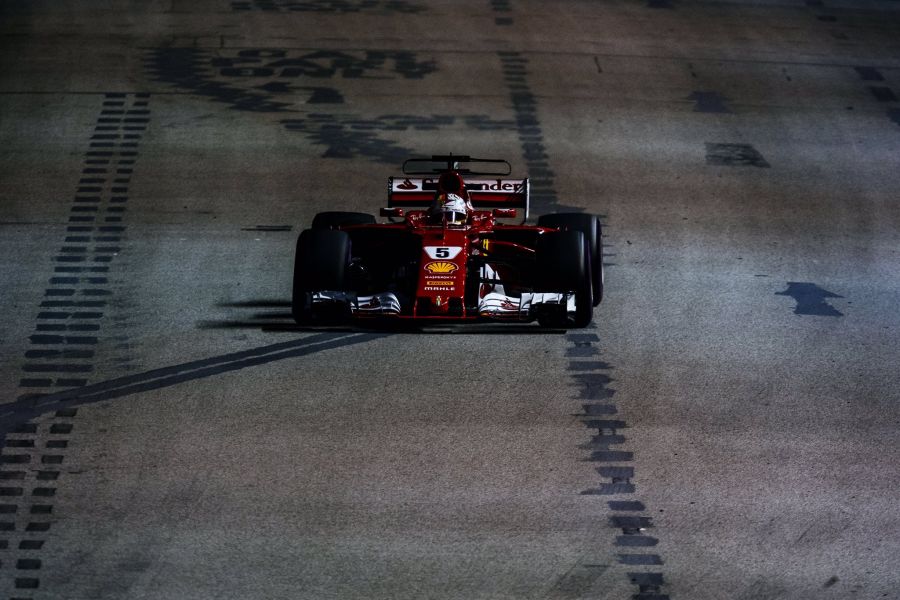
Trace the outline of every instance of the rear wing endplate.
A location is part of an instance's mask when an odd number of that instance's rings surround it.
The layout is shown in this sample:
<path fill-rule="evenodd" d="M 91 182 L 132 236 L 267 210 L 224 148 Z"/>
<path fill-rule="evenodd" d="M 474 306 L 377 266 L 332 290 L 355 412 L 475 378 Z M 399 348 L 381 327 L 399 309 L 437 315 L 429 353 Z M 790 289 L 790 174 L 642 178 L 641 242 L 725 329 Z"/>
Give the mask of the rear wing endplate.
<path fill-rule="evenodd" d="M 528 219 L 530 199 L 530 183 L 528 179 L 473 179 L 465 181 L 465 188 L 475 210 L 487 210 L 495 208 L 514 208 L 523 210 L 523 223 Z M 438 187 L 438 178 L 389 177 L 388 196 L 388 207 L 414 208 L 419 209 L 430 207 L 435 197 Z"/>

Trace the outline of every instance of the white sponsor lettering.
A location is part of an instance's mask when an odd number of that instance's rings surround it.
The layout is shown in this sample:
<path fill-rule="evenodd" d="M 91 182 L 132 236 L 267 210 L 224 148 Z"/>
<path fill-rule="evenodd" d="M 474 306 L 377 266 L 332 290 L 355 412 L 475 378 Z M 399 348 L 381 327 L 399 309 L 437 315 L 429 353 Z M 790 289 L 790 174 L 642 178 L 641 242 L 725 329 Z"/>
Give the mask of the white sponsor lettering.
<path fill-rule="evenodd" d="M 466 182 L 466 186 L 469 191 L 477 191 L 483 193 L 497 192 L 502 193 L 524 193 L 525 189 L 525 180 L 509 180 L 497 179 L 495 180 L 472 180 Z"/>
<path fill-rule="evenodd" d="M 525 192 L 525 179 L 497 179 L 476 179 L 466 181 L 466 189 L 470 191 L 477 191 L 483 193 L 511 193 L 520 194 Z M 392 179 L 391 186 L 392 193 L 432 191 L 437 189 L 438 178 L 405 178 L 403 179 Z"/>

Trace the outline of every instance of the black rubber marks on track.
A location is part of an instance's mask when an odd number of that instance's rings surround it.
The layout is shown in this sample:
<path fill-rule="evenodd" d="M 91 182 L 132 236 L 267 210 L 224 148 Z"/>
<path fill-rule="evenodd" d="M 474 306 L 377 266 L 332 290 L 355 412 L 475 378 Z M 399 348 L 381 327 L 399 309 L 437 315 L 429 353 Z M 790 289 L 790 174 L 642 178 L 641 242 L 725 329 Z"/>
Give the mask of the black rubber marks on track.
<path fill-rule="evenodd" d="M 569 366 L 572 378 L 581 391 L 577 399 L 582 402 L 582 413 L 577 415 L 592 434 L 590 440 L 581 446 L 590 453 L 585 460 L 598 464 L 596 470 L 601 478 L 598 486 L 582 491 L 583 495 L 608 497 L 607 505 L 611 511 L 608 524 L 617 531 L 615 544 L 618 550 L 618 562 L 628 568 L 627 577 L 637 588 L 637 593 L 632 597 L 638 600 L 668 600 L 669 596 L 663 592 L 664 578 L 658 567 L 663 564 L 662 558 L 655 550 L 659 540 L 648 532 L 655 528 L 645 506 L 635 495 L 633 453 L 624 449 L 627 440 L 623 432 L 629 427 L 618 415 L 618 409 L 612 399 L 616 391 L 608 386 L 613 380 L 608 374 L 612 367 L 599 359 L 600 352 L 596 344 L 600 339 L 593 333 L 571 333 L 566 336 L 569 343 L 565 355 L 571 359 Z"/>
<path fill-rule="evenodd" d="M 894 104 L 886 110 L 886 115 L 895 125 L 900 125 L 900 99 L 893 89 L 885 85 L 867 85 L 868 91 L 877 102 Z M 885 78 L 878 68 L 873 66 L 856 66 L 855 71 L 864 82 L 884 82 Z M 816 11 L 818 20 L 828 23 L 835 23 L 839 20 L 834 14 L 827 14 L 825 3 L 820 0 L 806 0 L 806 5 Z M 841 31 L 831 30 L 832 36 L 843 41 L 849 37 Z"/>
<path fill-rule="evenodd" d="M 534 213 L 541 214 L 559 211 L 562 207 L 557 206 L 557 194 L 555 190 L 555 174 L 549 165 L 549 159 L 544 142 L 543 132 L 539 121 L 537 101 L 528 84 L 528 59 L 518 52 L 502 51 L 498 53 L 501 63 L 503 76 L 510 93 L 516 128 L 531 185 L 531 206 Z"/>
<path fill-rule="evenodd" d="M 716 91 L 695 91 L 687 98 L 695 102 L 694 112 L 719 113 L 732 113 L 731 109 L 727 105 L 727 99 Z"/>
<path fill-rule="evenodd" d="M 371 78 L 406 80 L 423 78 L 437 70 L 434 61 L 419 61 L 415 53 L 406 51 L 383 51 L 293 50 L 273 48 L 253 48 L 212 51 L 194 48 L 161 48 L 149 52 L 144 67 L 158 80 L 218 102 L 223 102 L 238 110 L 263 113 L 294 113 L 305 104 L 322 105 L 344 103 L 344 96 L 336 89 L 320 85 L 327 80 Z M 314 81 L 317 85 L 297 85 Z"/>
<path fill-rule="evenodd" d="M 194 48 L 159 48 L 148 53 L 146 68 L 156 79 L 238 110 L 277 115 L 282 126 L 305 135 L 314 145 L 325 147 L 322 157 L 344 159 L 365 158 L 395 166 L 416 152 L 395 141 L 397 133 L 409 131 L 438 131 L 454 127 L 481 132 L 506 131 L 515 129 L 512 120 L 496 120 L 485 114 L 455 115 L 385 114 L 365 117 L 347 112 L 341 81 L 365 79 L 392 80 L 398 86 L 436 73 L 438 66 L 434 60 L 421 60 L 416 52 L 401 50 L 370 50 L 350 51 L 267 48 L 221 49 L 215 52 Z"/>
<path fill-rule="evenodd" d="M 883 85 L 869 85 L 868 89 L 876 101 L 895 105 L 887 110 L 887 116 L 895 124 L 900 125 L 900 99 L 891 87 Z M 885 79 L 883 75 L 877 68 L 869 66 L 857 66 L 855 71 L 863 81 L 872 82 L 883 82 Z"/>
<path fill-rule="evenodd" d="M 75 410 L 60 410 L 48 419 L 43 419 L 38 423 L 23 423 L 7 435 L 0 469 L 0 548 L 8 558 L 0 567 L 0 581 L 6 581 L 13 589 L 0 587 L 5 596 L 18 599 L 30 598 L 26 595 L 39 588 L 42 563 L 40 553 L 53 523 L 53 503 L 56 492 L 56 484 L 64 462 L 64 453 L 72 427 L 71 421 L 75 414 Z"/>
<path fill-rule="evenodd" d="M 816 19 L 821 22 L 832 24 L 838 24 L 839 18 L 826 8 L 825 3 L 821 0 L 806 0 L 805 5 L 816 12 Z M 844 30 L 836 29 L 830 29 L 829 32 L 833 38 L 844 41 L 850 38 Z"/>
<path fill-rule="evenodd" d="M 18 424 L 40 414 L 50 411 L 74 411 L 78 406 L 121 398 L 138 393 L 156 390 L 225 373 L 287 359 L 300 357 L 330 349 L 342 348 L 371 341 L 388 334 L 344 333 L 321 333 L 286 342 L 278 343 L 176 365 L 128 375 L 42 396 L 38 398 L 25 398 L 3 407 L 4 412 L 0 416 L 0 436 L 17 428 Z"/>
<path fill-rule="evenodd" d="M 491 8 L 498 16 L 495 17 L 495 24 L 499 26 L 508 26 L 513 24 L 513 17 L 508 16 L 512 9 L 510 4 L 510 0 L 490 0 Z"/>
<path fill-rule="evenodd" d="M 5 441 L 0 472 L 0 552 L 9 557 L 0 566 L 0 582 L 7 578 L 14 587 L 10 600 L 31 600 L 29 594 L 40 587 L 40 571 L 42 564 L 39 553 L 53 524 L 53 499 L 65 459 L 64 452 L 78 406 L 121 398 L 137 393 L 159 389 L 232 371 L 327 350 L 368 342 L 384 335 L 370 334 L 323 333 L 294 340 L 154 370 L 47 394 L 22 396 L 15 403 L 4 405 L 0 414 L 0 439 Z M 13 577 L 5 577 L 4 570 L 13 570 Z M 50 411 L 53 416 L 37 418 Z"/>
<path fill-rule="evenodd" d="M 301 118 L 285 119 L 280 122 L 286 129 L 303 133 L 315 144 L 326 147 L 322 158 L 352 159 L 358 157 L 365 157 L 395 166 L 416 153 L 393 141 L 381 136 L 385 133 L 411 130 L 424 131 L 437 131 L 461 124 L 464 128 L 483 132 L 507 130 L 512 128 L 511 122 L 494 120 L 484 115 L 470 115 L 458 117 L 447 115 L 418 116 L 412 115 L 383 115 L 373 118 L 360 118 L 349 115 L 315 112 Z"/>
<path fill-rule="evenodd" d="M 769 168 L 770 164 L 765 159 L 752 145 L 748 144 L 722 143 L 706 143 L 706 161 L 708 165 L 725 166 L 751 166 L 765 168 Z"/>
<path fill-rule="evenodd" d="M 884 77 L 877 68 L 869 66 L 858 66 L 854 69 L 863 81 L 884 81 Z"/>
<path fill-rule="evenodd" d="M 769 168 L 770 164 L 757 149 L 750 144 L 740 143 L 730 143 L 708 142 L 704 145 L 706 149 L 706 164 L 714 166 L 748 166 L 764 168 Z M 695 91 L 687 98 L 695 102 L 694 112 L 709 113 L 731 113 L 732 111 L 726 104 L 727 98 L 716 92 Z"/>
<path fill-rule="evenodd" d="M 305 50 L 270 48 L 223 49 L 215 52 L 194 48 L 160 48 L 150 52 L 145 63 L 146 69 L 158 80 L 228 105 L 237 110 L 266 113 L 297 112 L 306 104 L 323 105 L 344 103 L 344 97 L 339 90 L 321 85 L 327 81 L 371 78 L 394 80 L 418 80 L 434 72 L 438 68 L 432 60 L 418 60 L 416 53 L 402 50 L 343 51 L 335 50 Z"/>
<path fill-rule="evenodd" d="M 291 81 L 301 77 L 316 79 L 359 79 L 364 78 L 421 79 L 437 70 L 436 62 L 429 60 L 419 60 L 416 52 L 401 50 L 375 50 L 353 51 L 323 50 L 291 50 L 272 48 L 250 48 L 238 50 L 220 50 L 215 57 L 211 58 L 208 64 L 219 76 L 237 81 L 244 80 L 252 81 L 256 78 L 264 78 L 268 83 L 255 88 L 267 91 L 281 91 L 283 87 L 272 87 L 279 83 L 289 90 Z"/>
<path fill-rule="evenodd" d="M 19 385 L 23 392 L 15 403 L 0 406 L 0 441 L 4 445 L 0 463 L 0 549 L 8 550 L 12 558 L 0 566 L 15 573 L 10 579 L 16 598 L 26 598 L 29 591 L 39 588 L 41 564 L 38 554 L 51 527 L 56 483 L 65 462 L 64 454 L 77 408 L 60 406 L 51 416 L 29 421 L 49 411 L 34 409 L 41 399 L 62 389 L 79 389 L 87 385 L 95 369 L 95 354 L 112 300 L 110 269 L 122 247 L 131 176 L 138 156 L 138 147 L 149 121 L 148 94 L 108 93 L 105 98 L 85 155 L 82 172 L 71 204 L 64 241 L 53 261 L 53 272 L 40 304 L 29 348 L 26 352 Z"/>
<path fill-rule="evenodd" d="M 411 14 L 425 11 L 425 7 L 420 4 L 403 0 L 232 0 L 231 8 L 235 11 L 294 12 L 336 13 L 352 13 Z"/>

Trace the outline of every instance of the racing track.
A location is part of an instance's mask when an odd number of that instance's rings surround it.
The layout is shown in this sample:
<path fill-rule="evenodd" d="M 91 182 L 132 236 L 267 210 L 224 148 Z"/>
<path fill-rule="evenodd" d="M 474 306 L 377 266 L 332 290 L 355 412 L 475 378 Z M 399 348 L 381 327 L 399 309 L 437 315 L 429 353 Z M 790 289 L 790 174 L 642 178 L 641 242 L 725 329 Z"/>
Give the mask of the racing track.
<path fill-rule="evenodd" d="M 900 4 L 889 0 L 540 2 L 517 0 L 441 3 L 422 0 L 174 0 L 62 3 L 11 1 L 0 5 L 0 281 L 2 467 L 0 471 L 0 598 L 350 598 L 867 599 L 899 597 L 898 412 L 900 237 Z M 387 178 L 407 155 L 452 152 L 509 158 L 516 174 L 532 176 L 534 213 L 574 209 L 605 215 L 608 292 L 591 329 L 563 333 L 520 327 L 435 328 L 425 331 L 299 330 L 289 321 L 289 280 L 295 236 L 321 209 L 378 210 Z"/>

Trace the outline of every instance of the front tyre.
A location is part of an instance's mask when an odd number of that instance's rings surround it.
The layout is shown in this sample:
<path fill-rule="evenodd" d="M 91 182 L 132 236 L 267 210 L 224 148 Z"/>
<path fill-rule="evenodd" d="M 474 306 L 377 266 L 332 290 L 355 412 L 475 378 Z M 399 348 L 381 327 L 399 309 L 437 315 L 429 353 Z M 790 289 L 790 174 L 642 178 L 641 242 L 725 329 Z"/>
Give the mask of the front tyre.
<path fill-rule="evenodd" d="M 350 238 L 346 232 L 330 229 L 309 229 L 301 232 L 297 243 L 294 267 L 292 303 L 292 314 L 297 324 L 308 324 L 316 320 L 318 316 L 313 306 L 312 299 L 313 292 L 328 291 L 344 291 L 346 287 L 346 271 L 350 258 Z"/>
<path fill-rule="evenodd" d="M 586 213 L 558 213 L 543 215 L 538 218 L 537 226 L 572 231 L 580 231 L 584 234 L 590 253 L 593 294 L 593 306 L 599 305 L 603 297 L 604 278 L 602 256 L 602 228 L 598 216 Z"/>
<path fill-rule="evenodd" d="M 591 266 L 591 255 L 584 234 L 579 231 L 571 231 L 548 232 L 539 237 L 536 250 L 538 282 L 537 287 L 540 291 L 553 292 L 563 294 L 561 303 L 557 306 L 550 306 L 538 316 L 539 323 L 544 327 L 567 328 L 582 328 L 589 325 L 593 317 L 593 282 Z M 574 294 L 575 310 L 569 312 L 567 298 Z"/>

